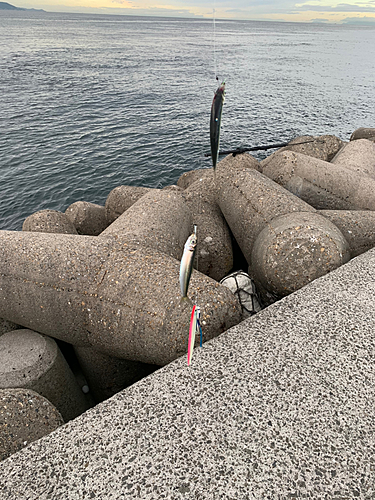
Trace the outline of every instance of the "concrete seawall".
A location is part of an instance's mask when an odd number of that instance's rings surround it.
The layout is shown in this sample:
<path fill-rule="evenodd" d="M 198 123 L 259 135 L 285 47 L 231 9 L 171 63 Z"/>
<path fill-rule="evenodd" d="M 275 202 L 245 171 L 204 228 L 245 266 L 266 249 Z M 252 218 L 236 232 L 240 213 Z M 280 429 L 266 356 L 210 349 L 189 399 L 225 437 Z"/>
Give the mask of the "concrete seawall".
<path fill-rule="evenodd" d="M 161 499 L 271 499 L 302 498 L 369 499 L 375 497 L 375 250 L 370 250 L 322 278 L 318 279 L 195 350 L 192 365 L 187 368 L 185 355 L 2 462 L 0 473 L 0 500 L 27 499 Z"/>

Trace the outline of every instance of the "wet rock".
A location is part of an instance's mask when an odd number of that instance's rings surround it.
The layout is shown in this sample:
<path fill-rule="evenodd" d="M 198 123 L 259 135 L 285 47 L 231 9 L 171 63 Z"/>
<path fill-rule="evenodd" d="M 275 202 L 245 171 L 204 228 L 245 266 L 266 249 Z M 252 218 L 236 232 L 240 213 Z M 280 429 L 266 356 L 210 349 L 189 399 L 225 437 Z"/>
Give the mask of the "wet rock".
<path fill-rule="evenodd" d="M 7 332 L 21 328 L 20 325 L 13 323 L 4 319 L 0 318 L 0 336 Z"/>
<path fill-rule="evenodd" d="M 105 205 L 105 211 L 107 222 L 107 226 L 111 224 L 121 215 L 145 194 L 149 192 L 151 188 L 144 187 L 130 186 L 118 186 L 111 191 L 108 196 Z"/>
<path fill-rule="evenodd" d="M 341 231 L 349 245 L 351 258 L 355 257 L 367 251 L 375 246 L 375 212 L 371 211 L 361 211 L 357 210 L 353 211 L 336 210 L 322 210 L 318 212 L 331 221 Z"/>
<path fill-rule="evenodd" d="M 346 168 L 301 154 L 288 151 L 275 153 L 272 160 L 263 170 L 264 174 L 291 192 L 317 209 L 340 210 L 375 210 L 375 181 L 367 176 L 362 176 Z"/>
<path fill-rule="evenodd" d="M 344 145 L 345 143 L 335 136 L 331 135 L 315 136 L 311 136 L 307 135 L 298 137 L 289 142 L 288 146 L 279 149 L 260 163 L 261 171 L 273 160 L 273 156 L 277 153 L 290 150 L 291 151 L 299 153 L 328 162 L 331 160 Z"/>
<path fill-rule="evenodd" d="M 75 352 L 80 365 L 85 376 L 89 384 L 90 390 L 94 396 L 97 403 L 109 398 L 121 390 L 129 386 L 147 376 L 156 370 L 158 366 L 123 359 L 115 358 L 102 353 L 90 347 L 76 347 Z"/>
<path fill-rule="evenodd" d="M 216 190 L 213 176 L 213 172 L 210 168 L 210 172 L 193 183 L 185 190 L 185 198 L 190 210 L 193 223 L 198 225 L 198 242 L 195 263 L 195 267 L 201 272 L 218 281 L 228 274 L 233 266 L 233 257 L 232 242 L 229 228 L 216 201 Z"/>
<path fill-rule="evenodd" d="M 83 201 L 79 201 L 72 204 L 66 209 L 65 213 L 76 229 L 79 234 L 97 236 L 107 227 L 107 220 L 105 211 L 105 207 L 95 204 Z"/>
<path fill-rule="evenodd" d="M 65 213 L 53 210 L 41 210 L 27 217 L 24 222 L 22 227 L 22 231 L 65 234 L 78 234 L 75 227 Z"/>
<path fill-rule="evenodd" d="M 178 186 L 185 190 L 187 188 L 192 184 L 201 179 L 203 179 L 207 176 L 211 179 L 213 174 L 213 169 L 211 168 L 209 169 L 198 169 L 186 172 L 181 175 L 177 182 Z"/>
<path fill-rule="evenodd" d="M 360 139 L 366 139 L 370 140 L 374 142 L 375 140 L 375 128 L 368 128 L 363 127 L 356 129 L 352 134 L 349 141 L 352 141 Z"/>
<path fill-rule="evenodd" d="M 346 168 L 360 175 L 367 175 L 375 179 L 375 143 L 365 139 L 358 139 L 347 144 L 342 148 L 332 160 L 333 164 Z"/>
<path fill-rule="evenodd" d="M 193 229 L 191 214 L 183 196 L 180 192 L 164 190 L 152 190 L 144 195 L 104 231 L 101 233 L 100 237 L 113 238 L 158 250 L 177 259 L 181 257 L 186 240 Z"/>
<path fill-rule="evenodd" d="M 48 337 L 27 329 L 21 329 L 6 333 L 0 337 L 0 389 L 20 388 L 31 389 L 48 399 L 61 413 L 65 421 L 75 418 L 87 409 L 82 393 L 76 382 L 73 374 L 54 340 Z"/>
<path fill-rule="evenodd" d="M 186 352 L 191 309 L 191 304 L 180 304 L 179 275 L 179 261 L 152 249 L 110 238 L 0 231 L 0 317 L 73 344 L 92 347 L 111 356 L 152 364 L 165 365 Z M 229 290 L 197 271 L 193 270 L 189 290 L 189 297 L 200 306 L 204 340 L 210 340 L 240 321 L 240 309 L 236 299 Z"/>
<path fill-rule="evenodd" d="M 55 407 L 45 398 L 33 390 L 17 388 L 18 389 L 0 389 L 0 461 L 23 448 L 29 444 L 52 432 L 65 423 L 64 422 L 61 415 Z"/>

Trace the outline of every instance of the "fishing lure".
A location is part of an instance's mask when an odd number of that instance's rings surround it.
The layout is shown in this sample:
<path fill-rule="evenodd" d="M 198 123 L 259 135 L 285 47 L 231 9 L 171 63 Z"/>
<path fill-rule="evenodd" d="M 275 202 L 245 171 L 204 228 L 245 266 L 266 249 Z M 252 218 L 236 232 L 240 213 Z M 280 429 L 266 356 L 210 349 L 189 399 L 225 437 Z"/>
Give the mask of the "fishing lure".
<path fill-rule="evenodd" d="M 216 91 L 213 100 L 211 108 L 210 129 L 211 157 L 212 155 L 213 168 L 215 169 L 217 163 L 219 150 L 220 134 L 221 120 L 222 112 L 225 96 L 225 82 L 222 82 L 218 89 Z"/>
<path fill-rule="evenodd" d="M 200 333 L 200 347 L 202 347 L 203 340 L 202 329 L 200 323 L 200 310 L 199 306 L 194 305 L 192 311 L 191 315 L 189 332 L 188 343 L 188 353 L 187 362 L 188 366 L 190 365 L 195 342 L 196 333 L 199 331 Z"/>
<path fill-rule="evenodd" d="M 190 365 L 193 351 L 194 348 L 195 338 L 197 330 L 197 310 L 196 305 L 194 305 L 192 311 L 191 315 L 189 332 L 188 343 L 188 347 L 187 362 L 188 366 Z"/>

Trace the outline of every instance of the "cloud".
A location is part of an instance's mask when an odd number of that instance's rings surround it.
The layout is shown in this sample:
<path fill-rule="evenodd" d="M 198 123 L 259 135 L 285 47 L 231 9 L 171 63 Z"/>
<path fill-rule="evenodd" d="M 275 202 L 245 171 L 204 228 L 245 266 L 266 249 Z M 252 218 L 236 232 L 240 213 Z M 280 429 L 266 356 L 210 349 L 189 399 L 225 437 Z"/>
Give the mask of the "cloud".
<path fill-rule="evenodd" d="M 334 6 L 321 5 L 309 4 L 296 4 L 298 9 L 298 10 L 307 11 L 332 12 L 375 12 L 375 6 L 371 6 L 367 5 L 365 6 L 357 4 L 350 4 L 342 3 Z"/>
<path fill-rule="evenodd" d="M 348 17 L 342 20 L 342 23 L 345 24 L 367 24 L 374 25 L 375 23 L 375 17 L 369 17 L 363 16 L 365 17 Z"/>
<path fill-rule="evenodd" d="M 311 22 L 314 23 L 327 23 L 331 22 L 327 19 L 321 18 L 314 18 L 316 19 L 311 19 L 310 23 Z"/>

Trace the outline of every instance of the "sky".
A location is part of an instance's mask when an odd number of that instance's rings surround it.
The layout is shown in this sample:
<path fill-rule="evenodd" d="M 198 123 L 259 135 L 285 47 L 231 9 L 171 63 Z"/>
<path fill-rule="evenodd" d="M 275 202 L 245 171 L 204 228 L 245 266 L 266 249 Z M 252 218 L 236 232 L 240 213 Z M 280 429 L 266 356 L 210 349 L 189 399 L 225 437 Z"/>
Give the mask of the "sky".
<path fill-rule="evenodd" d="M 8 2 L 19 7 L 32 8 L 40 8 L 48 11 L 85 12 L 111 14 L 171 16 L 180 17 L 197 17 L 212 18 L 215 12 L 215 18 L 254 20 L 268 20 L 302 22 L 358 23 L 372 23 L 375 27 L 375 0 L 347 0 L 347 3 L 340 3 L 330 0 L 310 0 L 299 2 L 284 0 L 8 0 Z"/>

